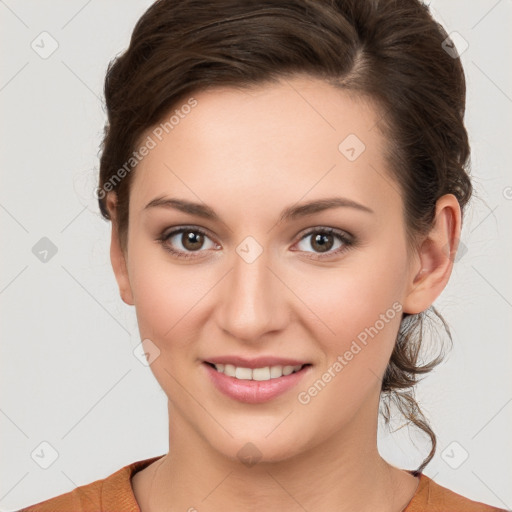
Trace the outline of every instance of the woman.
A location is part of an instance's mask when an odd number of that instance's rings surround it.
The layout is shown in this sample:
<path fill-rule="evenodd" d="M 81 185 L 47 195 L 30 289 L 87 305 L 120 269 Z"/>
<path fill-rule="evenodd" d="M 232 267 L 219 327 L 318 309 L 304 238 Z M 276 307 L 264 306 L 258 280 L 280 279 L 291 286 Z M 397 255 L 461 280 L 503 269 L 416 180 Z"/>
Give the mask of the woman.
<path fill-rule="evenodd" d="M 466 169 L 470 151 L 464 122 L 465 80 L 460 60 L 446 50 L 447 35 L 418 1 L 297 0 L 245 2 L 225 0 L 211 2 L 159 0 L 137 22 L 128 50 L 110 65 L 104 86 L 108 114 L 97 194 L 102 214 L 112 221 L 111 260 L 123 302 L 135 306 L 144 354 L 169 403 L 169 453 L 129 465 L 110 476 L 24 510 L 137 511 L 301 510 L 394 512 L 500 510 L 461 496 L 435 483 L 422 472 L 435 453 L 435 437 L 414 399 L 414 383 L 441 360 L 418 364 L 423 319 L 449 280 L 461 230 L 462 216 L 473 190 Z M 432 450 L 415 472 L 398 468 L 383 460 L 377 449 L 377 423 L 381 399 L 387 420 L 394 400 L 407 419 L 432 438 Z"/>

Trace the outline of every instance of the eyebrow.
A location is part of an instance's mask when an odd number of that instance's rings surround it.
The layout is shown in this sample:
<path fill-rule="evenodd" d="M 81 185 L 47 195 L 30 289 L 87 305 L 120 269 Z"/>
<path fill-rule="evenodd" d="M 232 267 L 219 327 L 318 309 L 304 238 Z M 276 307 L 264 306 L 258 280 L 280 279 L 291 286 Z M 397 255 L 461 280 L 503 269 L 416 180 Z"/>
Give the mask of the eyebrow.
<path fill-rule="evenodd" d="M 355 209 L 369 213 L 375 213 L 373 210 L 366 206 L 347 198 L 337 197 L 332 197 L 307 202 L 302 204 L 289 206 L 282 211 L 279 222 L 295 219 L 316 213 L 329 209 L 340 207 L 346 207 Z M 160 196 L 149 202 L 144 208 L 145 211 L 151 208 L 160 207 L 179 210 L 179 211 L 215 221 L 220 221 L 219 217 L 212 208 L 204 204 L 196 203 L 181 199 Z"/>

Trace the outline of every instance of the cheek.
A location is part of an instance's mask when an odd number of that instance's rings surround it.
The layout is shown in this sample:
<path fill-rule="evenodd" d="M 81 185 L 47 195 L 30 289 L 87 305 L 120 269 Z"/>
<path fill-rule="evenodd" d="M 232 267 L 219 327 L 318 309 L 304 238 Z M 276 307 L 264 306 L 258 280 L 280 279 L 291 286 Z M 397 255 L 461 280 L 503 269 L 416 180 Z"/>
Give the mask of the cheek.
<path fill-rule="evenodd" d="M 406 287 L 406 258 L 400 250 L 395 251 L 383 248 L 368 253 L 360 257 L 355 256 L 351 259 L 341 263 L 338 268 L 329 269 L 324 272 L 301 272 L 293 277 L 295 285 L 293 289 L 306 305 L 315 313 L 319 327 L 316 331 L 322 328 L 324 332 L 323 339 L 327 340 L 332 339 L 333 345 L 342 340 L 348 341 L 376 323 L 384 314 L 387 327 L 389 323 L 398 325 L 400 316 L 396 313 L 400 309 Z M 293 280 L 290 272 L 288 280 Z M 382 327 L 380 321 L 378 326 Z"/>
<path fill-rule="evenodd" d="M 197 273 L 193 273 L 193 266 L 176 266 L 165 260 L 165 256 L 156 257 L 139 250 L 134 252 L 132 260 L 133 264 L 130 278 L 134 295 L 138 327 L 141 340 L 148 339 L 158 348 L 158 355 L 151 364 L 151 371 L 162 389 L 171 400 L 188 401 L 187 395 L 183 393 L 183 383 L 187 382 L 187 375 L 184 371 L 196 358 L 197 345 L 193 342 L 197 337 L 197 308 L 200 308 L 200 300 L 208 291 L 202 287 Z M 188 407 L 193 409 L 195 405 L 191 402 Z"/>
<path fill-rule="evenodd" d="M 325 377 L 329 389 L 318 402 L 328 408 L 330 400 L 342 395 L 356 407 L 366 395 L 380 385 L 379 381 L 385 370 L 394 346 L 402 315 L 402 303 L 406 281 L 406 253 L 398 242 L 387 247 L 383 244 L 373 250 L 369 250 L 334 269 L 313 275 L 305 273 L 297 283 L 301 287 L 296 289 L 307 305 L 317 314 L 321 321 L 312 319 L 313 336 L 325 357 L 321 364 L 320 372 L 329 372 Z M 322 389 L 323 384 L 318 382 L 318 387 Z"/>
<path fill-rule="evenodd" d="M 353 417 L 363 404 L 378 397 L 382 378 L 394 346 L 402 314 L 400 276 L 391 272 L 399 272 L 400 264 L 386 265 L 387 272 L 368 266 L 360 272 L 339 272 L 339 276 L 303 283 L 303 292 L 315 289 L 314 295 L 309 292 L 313 304 L 312 309 L 319 312 L 322 320 L 312 335 L 325 356 L 314 376 L 301 387 L 297 398 L 305 415 L 304 421 L 320 416 L 326 418 L 324 428 L 333 431 Z M 322 281 L 326 292 L 322 295 L 318 291 Z"/>
<path fill-rule="evenodd" d="M 163 248 L 141 244 L 131 249 L 129 267 L 130 281 L 134 298 L 137 317 L 141 337 L 153 339 L 157 345 L 167 339 L 172 339 L 176 333 L 183 329 L 189 321 L 187 315 L 202 294 L 206 293 L 193 270 L 193 265 L 174 266 L 167 258 Z"/>

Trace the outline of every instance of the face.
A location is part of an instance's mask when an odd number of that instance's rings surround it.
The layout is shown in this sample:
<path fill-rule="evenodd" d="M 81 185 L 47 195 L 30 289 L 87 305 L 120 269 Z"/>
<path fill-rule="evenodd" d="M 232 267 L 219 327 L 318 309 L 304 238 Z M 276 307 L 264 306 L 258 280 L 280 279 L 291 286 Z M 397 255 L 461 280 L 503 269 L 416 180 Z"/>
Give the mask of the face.
<path fill-rule="evenodd" d="M 376 418 L 381 379 L 390 357 L 416 269 L 408 254 L 400 186 L 391 178 L 384 156 L 386 142 L 376 126 L 380 114 L 372 105 L 314 78 L 299 78 L 246 90 L 218 89 L 195 94 L 196 106 L 166 133 L 147 131 L 156 143 L 134 171 L 130 200 L 126 271 L 116 270 L 125 301 L 135 305 L 141 338 L 151 340 L 148 351 L 158 355 L 150 367 L 169 400 L 171 430 L 185 427 L 217 453 L 233 458 L 250 441 L 265 460 L 284 460 L 347 433 L 357 425 L 359 432 L 376 428 L 369 418 Z"/>

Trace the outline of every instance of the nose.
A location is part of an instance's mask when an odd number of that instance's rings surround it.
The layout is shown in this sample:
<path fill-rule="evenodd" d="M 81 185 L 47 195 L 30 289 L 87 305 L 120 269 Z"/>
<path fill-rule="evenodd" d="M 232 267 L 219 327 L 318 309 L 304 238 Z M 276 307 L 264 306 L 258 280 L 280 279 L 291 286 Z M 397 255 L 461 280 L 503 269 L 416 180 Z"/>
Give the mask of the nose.
<path fill-rule="evenodd" d="M 286 299 L 286 288 L 270 267 L 269 255 L 265 250 L 253 261 L 237 253 L 233 256 L 233 268 L 224 279 L 219 291 L 218 303 L 216 309 L 218 326 L 226 333 L 237 340 L 249 343 L 258 342 L 267 334 L 278 331 L 284 328 L 289 317 Z"/>

